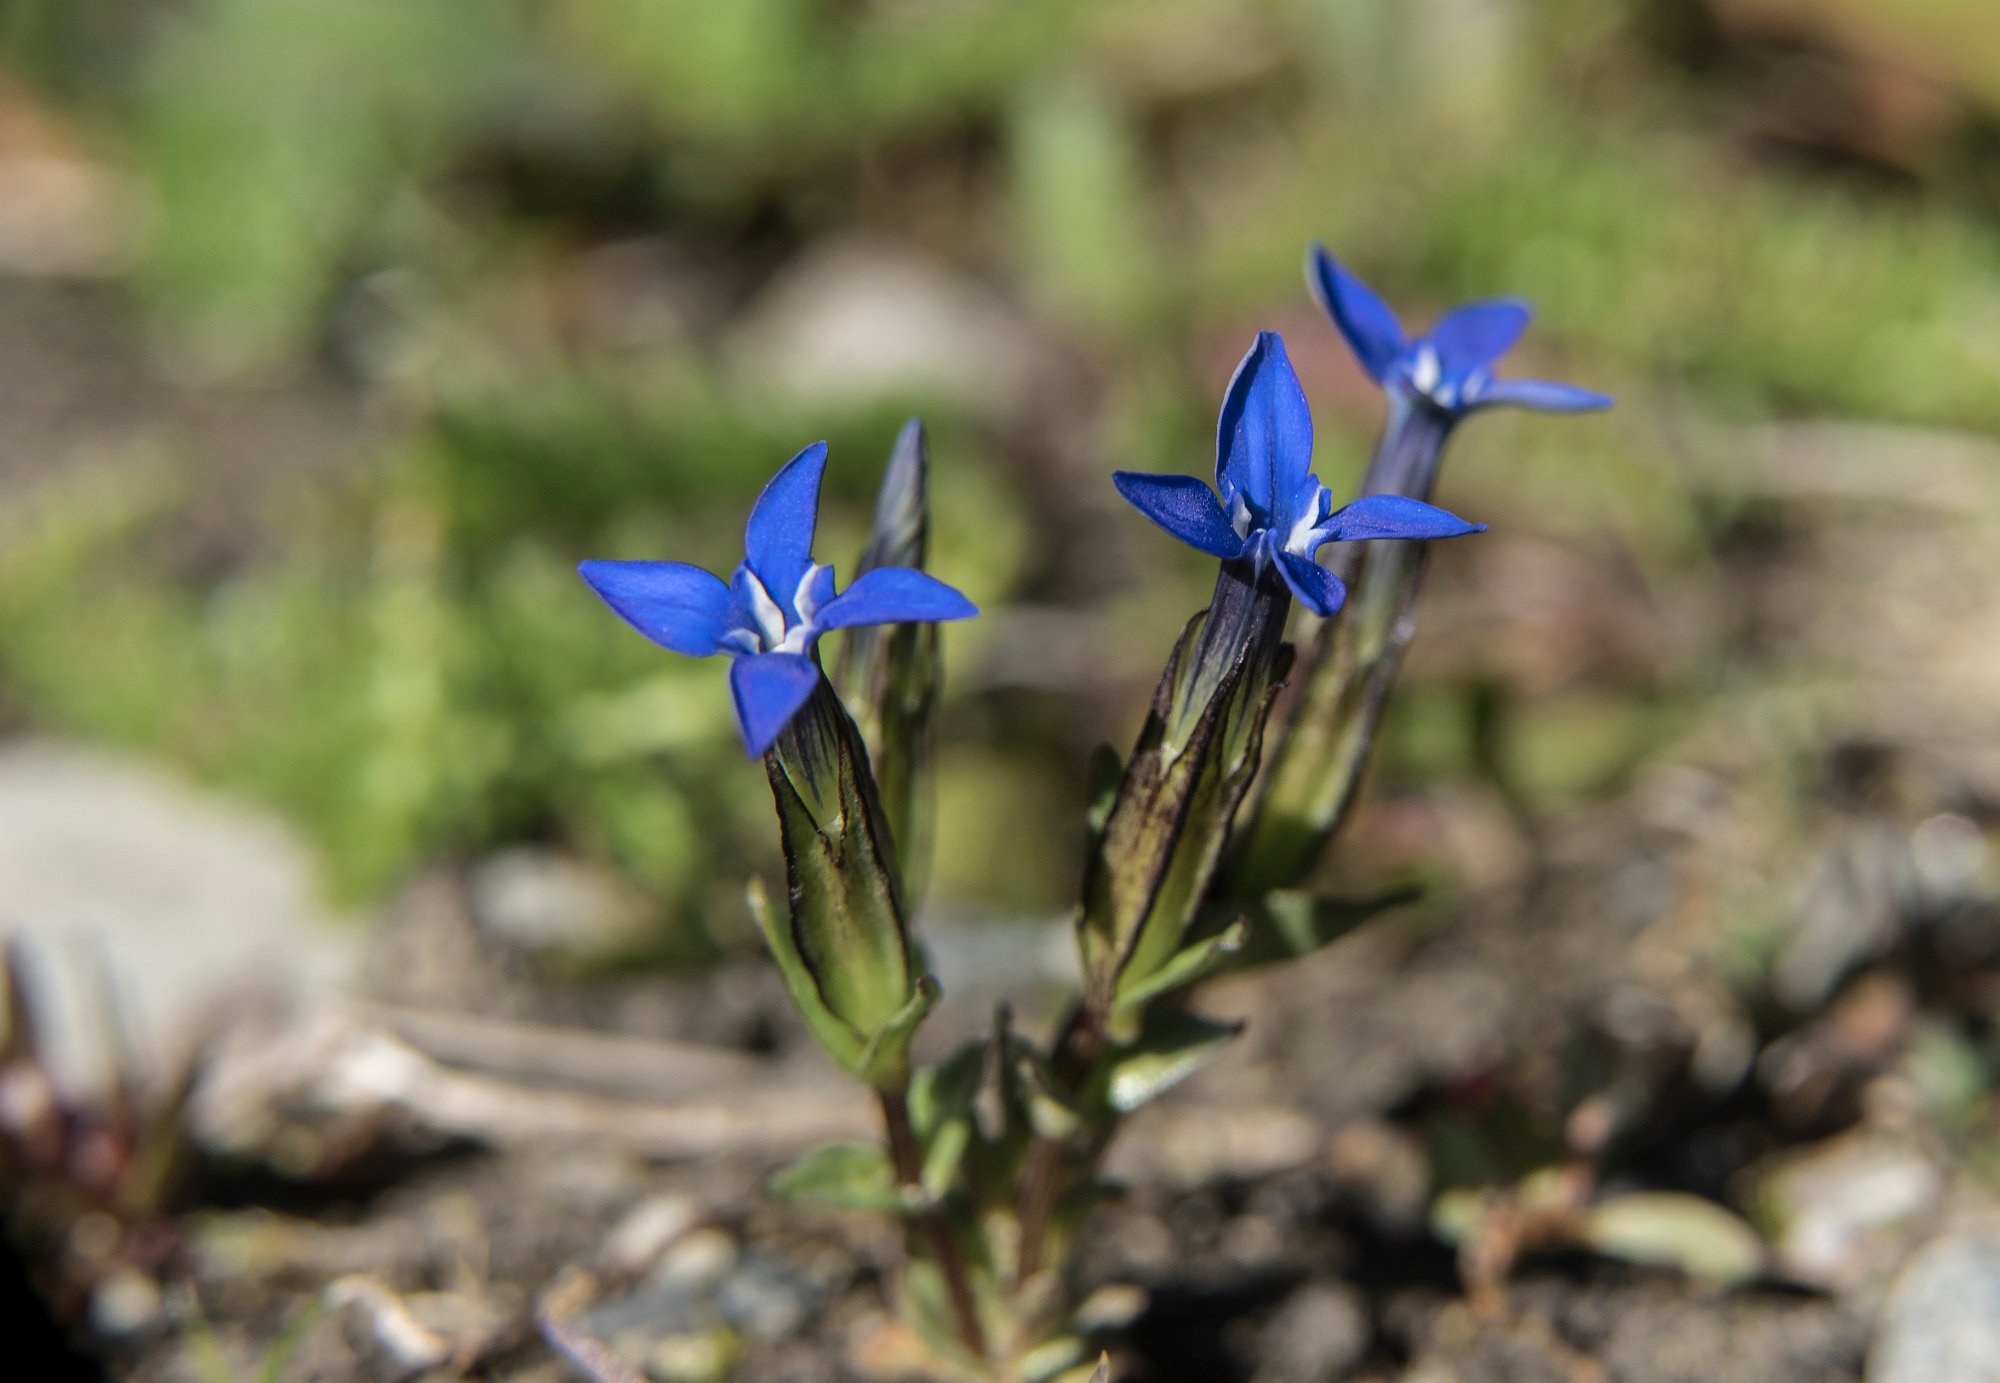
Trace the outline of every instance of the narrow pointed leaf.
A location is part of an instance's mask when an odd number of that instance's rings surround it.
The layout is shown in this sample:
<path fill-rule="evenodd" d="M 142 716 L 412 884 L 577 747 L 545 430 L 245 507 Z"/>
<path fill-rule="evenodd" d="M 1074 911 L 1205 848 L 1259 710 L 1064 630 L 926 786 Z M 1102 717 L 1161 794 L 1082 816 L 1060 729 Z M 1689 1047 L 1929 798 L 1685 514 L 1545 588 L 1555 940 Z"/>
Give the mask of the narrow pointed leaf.
<path fill-rule="evenodd" d="M 1121 986 L 1113 1008 L 1114 1017 L 1138 1010 L 1154 999 L 1186 987 L 1218 971 L 1243 947 L 1249 936 L 1248 920 L 1238 919 L 1222 932 L 1184 948 L 1160 968 L 1136 983 Z"/>
<path fill-rule="evenodd" d="M 1037 1136 L 1056 1141 L 1067 1141 L 1087 1127 L 1084 1113 L 1071 1099 L 1056 1091 L 1038 1055 L 1022 1052 L 1017 1057 L 1014 1068 L 1029 1120 Z"/>
<path fill-rule="evenodd" d="M 884 1149 L 872 1145 L 841 1143 L 820 1147 L 773 1173 L 765 1184 L 766 1194 L 778 1202 L 797 1206 L 901 1215 L 906 1207 Z"/>
<path fill-rule="evenodd" d="M 917 980 L 910 1001 L 876 1032 L 863 1052 L 859 1074 L 863 1079 L 884 1088 L 900 1088 L 908 1082 L 908 1050 L 917 1029 L 934 1008 L 941 997 L 941 987 L 934 976 L 924 975 Z"/>
<path fill-rule="evenodd" d="M 942 1198 L 952 1184 L 974 1134 L 974 1107 L 987 1071 L 990 1043 L 982 1041 L 967 1043 L 941 1064 L 921 1069 L 911 1078 L 910 1105 L 913 1127 L 924 1149 L 921 1183 L 932 1198 Z"/>
<path fill-rule="evenodd" d="M 1703 1280 L 1724 1285 L 1752 1280 L 1764 1270 L 1767 1255 L 1763 1242 L 1746 1222 L 1719 1204 L 1690 1194 L 1667 1192 L 1637 1192 L 1604 1200 L 1587 1211 L 1581 1239 L 1598 1253 L 1628 1262 L 1674 1267 Z"/>
<path fill-rule="evenodd" d="M 1309 956 L 1380 915 L 1415 902 L 1422 892 L 1413 886 L 1359 899 L 1325 898 L 1298 891 L 1280 890 L 1265 894 L 1250 906 L 1250 934 L 1244 946 L 1227 960 L 1226 969 L 1237 970 Z"/>
<path fill-rule="evenodd" d="M 1139 1039 L 1118 1054 L 1111 1067 L 1107 1090 L 1108 1104 L 1121 1113 L 1129 1113 L 1156 1098 L 1219 1057 L 1244 1026 L 1239 1022 L 1219 1022 L 1181 1010 L 1151 1010 Z"/>

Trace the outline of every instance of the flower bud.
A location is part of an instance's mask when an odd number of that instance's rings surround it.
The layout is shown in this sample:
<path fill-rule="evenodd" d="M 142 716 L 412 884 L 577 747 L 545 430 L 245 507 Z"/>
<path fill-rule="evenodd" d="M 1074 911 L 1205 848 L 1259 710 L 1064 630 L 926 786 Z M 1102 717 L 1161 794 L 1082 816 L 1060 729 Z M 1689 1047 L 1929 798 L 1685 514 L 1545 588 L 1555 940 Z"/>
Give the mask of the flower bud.
<path fill-rule="evenodd" d="M 788 918 L 775 919 L 756 885 L 750 902 L 796 1004 L 821 1047 L 845 1070 L 885 1088 L 898 1088 L 908 1079 L 907 1044 L 939 994 L 935 980 L 918 975 L 903 911 L 894 853 L 861 736 L 824 677 L 764 757 L 779 818 L 788 876 Z"/>

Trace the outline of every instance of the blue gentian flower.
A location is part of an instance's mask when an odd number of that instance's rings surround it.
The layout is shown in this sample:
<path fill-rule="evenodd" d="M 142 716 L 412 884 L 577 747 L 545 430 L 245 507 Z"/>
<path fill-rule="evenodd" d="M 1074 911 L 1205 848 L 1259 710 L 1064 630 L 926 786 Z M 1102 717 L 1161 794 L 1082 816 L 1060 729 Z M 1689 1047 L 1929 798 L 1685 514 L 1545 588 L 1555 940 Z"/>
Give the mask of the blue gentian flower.
<path fill-rule="evenodd" d="M 1367 373 L 1390 394 L 1426 404 L 1454 419 L 1490 406 L 1511 405 L 1552 412 L 1594 411 L 1611 407 L 1612 399 L 1600 393 L 1553 381 L 1496 379 L 1493 368 L 1522 335 L 1532 316 L 1530 307 L 1515 299 L 1473 301 L 1450 310 L 1424 335 L 1411 339 L 1385 301 L 1317 244 L 1309 253 L 1307 273 L 1314 295 L 1333 320 Z"/>
<path fill-rule="evenodd" d="M 874 567 L 837 595 L 832 568 L 813 563 L 811 553 L 827 447 L 819 441 L 802 450 L 767 484 L 751 512 L 745 531 L 745 556 L 729 582 L 687 563 L 650 561 L 585 561 L 578 571 L 602 599 L 635 630 L 670 650 L 699 657 L 725 652 L 734 658 L 729 679 L 743 741 L 752 758 L 764 753 L 812 693 L 822 674 L 813 651 L 817 638 L 831 630 L 860 625 L 957 620 L 977 615 L 977 608 L 957 591 L 920 570 L 897 566 Z"/>
<path fill-rule="evenodd" d="M 1229 384 L 1218 426 L 1215 492 L 1195 477 L 1116 472 L 1113 479 L 1120 493 L 1150 519 L 1183 542 L 1226 561 L 1247 561 L 1259 572 L 1273 562 L 1294 596 L 1318 616 L 1332 616 L 1346 599 L 1343 582 L 1317 563 L 1316 552 L 1328 542 L 1381 538 L 1420 539 L 1453 537 L 1484 530 L 1422 501 L 1394 495 L 1370 495 L 1334 511 L 1329 490 L 1309 470 L 1314 435 L 1307 402 L 1279 335 L 1261 331 Z"/>

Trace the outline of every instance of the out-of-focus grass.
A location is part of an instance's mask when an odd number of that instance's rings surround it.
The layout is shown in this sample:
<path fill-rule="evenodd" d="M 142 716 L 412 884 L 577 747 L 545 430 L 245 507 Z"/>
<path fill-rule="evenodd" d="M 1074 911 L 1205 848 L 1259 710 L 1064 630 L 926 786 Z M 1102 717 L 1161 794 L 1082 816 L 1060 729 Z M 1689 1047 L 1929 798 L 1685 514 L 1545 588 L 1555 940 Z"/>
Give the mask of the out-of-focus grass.
<path fill-rule="evenodd" d="M 1684 406 L 1733 418 L 1810 412 L 2000 429 L 2000 355 L 1982 325 L 2000 310 L 2000 229 L 1953 198 L 1921 199 L 1745 157 L 1699 89 L 1639 36 L 1636 4 L 1164 0 L 823 4 L 808 0 L 439 0 L 225 0 L 146 11 L 111 69 L 82 58 L 110 11 L 43 0 L 12 11 L 16 59 L 69 101 L 152 191 L 156 211 L 135 281 L 174 348 L 268 368 L 326 343 L 352 286 L 387 268 L 423 282 L 427 332 L 446 342 L 481 338 L 495 299 L 581 243 L 656 235 L 739 290 L 821 235 L 860 228 L 1004 279 L 1050 340 L 1095 365 L 1101 463 L 1201 469 L 1216 401 L 1196 348 L 1267 322 L 1330 334 L 1303 305 L 1298 266 L 1307 242 L 1324 239 L 1415 317 L 1462 297 L 1503 292 L 1534 299 L 1543 318 L 1518 365 L 1619 393 L 1613 421 L 1482 420 L 1456 447 L 1445 497 L 1476 517 L 1618 544 L 1661 583 L 1701 563 L 1700 518 L 1659 418 Z M 836 460 L 825 550 L 845 559 L 899 409 L 871 399 L 838 416 L 795 417 L 713 363 L 704 341 L 663 346 L 638 363 L 604 350 L 492 345 L 479 370 L 423 363 L 373 386 L 423 416 L 411 439 L 296 517 L 284 557 L 197 585 L 162 581 L 142 539 L 180 497 L 172 487 L 52 490 L 0 545 L 0 674 L 39 723 L 171 754 L 287 809 L 312 829 L 348 892 L 377 890 L 419 859 L 531 836 L 569 840 L 699 914 L 727 893 L 766 835 L 756 774 L 742 772 L 712 668 L 658 654 L 589 604 L 570 571 L 577 556 L 673 556 L 726 567 L 755 487 L 804 440 L 830 434 Z M 1027 535 L 1067 497 L 1011 489 L 986 440 L 946 414 L 938 431 L 939 567 L 990 606 L 1046 556 Z M 1513 770 L 1532 794 L 1590 793 L 1684 723 L 1693 686 L 1588 701 L 1589 737 L 1517 715 Z M 978 749 L 945 770 L 952 812 L 1028 824 L 992 858 L 941 871 L 947 887 L 1052 905 L 1068 879 L 1025 887 L 1018 860 L 1066 848 L 1040 770 Z M 1391 744 L 1438 773 L 1471 768 L 1454 696 L 1416 692 Z M 1323 475 L 1352 474 L 1374 418 L 1357 381 L 1321 374 Z"/>
<path fill-rule="evenodd" d="M 0 548 L 0 674 L 45 725 L 169 755 L 293 813 L 326 848 L 337 886 L 351 895 L 378 890 L 425 857 L 529 837 L 568 840 L 692 911 L 730 896 L 761 844 L 760 775 L 746 773 L 715 667 L 663 656 L 597 609 L 573 572 L 576 555 L 637 556 L 668 552 L 727 571 L 740 555 L 739 530 L 749 497 L 806 433 L 753 402 L 738 406 L 706 379 L 650 379 L 640 393 L 601 377 L 469 397 L 443 407 L 426 431 L 357 486 L 320 499 L 300 518 L 286 559 L 199 590 L 162 582 L 146 555 L 148 533 L 169 521 L 182 495 L 173 482 L 55 485 L 11 520 Z M 939 568 L 974 590 L 1005 584 L 1014 553 L 1004 503 L 976 472 L 940 476 L 935 491 L 939 535 L 954 540 Z M 820 550 L 848 567 L 865 534 L 866 499 L 900 415 L 878 407 L 823 428 L 844 464 L 830 489 Z M 579 468 L 595 479 L 564 483 Z"/>

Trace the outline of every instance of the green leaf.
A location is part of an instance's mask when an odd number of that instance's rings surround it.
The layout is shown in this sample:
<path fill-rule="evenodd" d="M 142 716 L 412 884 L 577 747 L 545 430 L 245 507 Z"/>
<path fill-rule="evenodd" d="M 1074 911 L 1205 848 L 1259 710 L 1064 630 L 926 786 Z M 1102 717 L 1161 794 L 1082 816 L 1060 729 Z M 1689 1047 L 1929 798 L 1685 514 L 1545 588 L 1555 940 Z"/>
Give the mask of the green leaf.
<path fill-rule="evenodd" d="M 1028 1383 L 1102 1383 L 1108 1374 L 1101 1365 L 1094 1371 L 1089 1361 L 1085 1341 L 1074 1335 L 1063 1335 L 1037 1346 L 1020 1360 L 1020 1375 Z"/>
<path fill-rule="evenodd" d="M 1029 1121 L 1038 1137 L 1064 1142 L 1083 1130 L 1086 1122 L 1082 1112 L 1074 1103 L 1055 1089 L 1038 1055 L 1024 1053 L 1017 1058 L 1015 1066 L 1018 1078 L 1017 1088 L 1025 1104 Z"/>
<path fill-rule="evenodd" d="M 1117 1055 L 1110 1068 L 1107 1087 L 1108 1103 L 1119 1112 L 1128 1113 L 1153 1100 L 1220 1056 L 1230 1041 L 1240 1033 L 1244 1024 L 1207 1019 L 1183 1010 L 1153 1010 L 1147 1013 L 1140 1037 Z"/>
<path fill-rule="evenodd" d="M 1183 949 L 1158 970 L 1131 985 L 1122 982 L 1112 1010 L 1114 1016 L 1134 1012 L 1152 1000 L 1194 983 L 1221 968 L 1225 962 L 1242 948 L 1249 936 L 1247 920 L 1239 919 L 1222 932 Z"/>
<path fill-rule="evenodd" d="M 950 1187 L 974 1133 L 974 1106 L 987 1069 L 988 1044 L 984 1041 L 967 1043 L 941 1064 L 915 1072 L 910 1089 L 911 1121 L 925 1152 L 920 1181 L 929 1195 L 940 1199 Z"/>
<path fill-rule="evenodd" d="M 909 1077 L 908 1050 L 916 1030 L 941 998 L 942 989 L 935 977 L 927 975 L 919 978 L 909 1001 L 868 1043 L 861 1056 L 858 1075 L 873 1084 L 886 1089 L 901 1088 L 907 1084 Z"/>
<path fill-rule="evenodd" d="M 766 1182 L 766 1195 L 784 1204 L 822 1208 L 902 1214 L 906 1205 L 897 1187 L 887 1154 L 878 1146 L 840 1142 L 817 1148 L 772 1174 Z"/>
<path fill-rule="evenodd" d="M 1628 1262 L 1675 1267 L 1703 1280 L 1726 1285 L 1754 1279 L 1765 1269 L 1765 1245 L 1749 1224 L 1722 1206 L 1697 1196 L 1670 1192 L 1640 1192 L 1608 1199 L 1587 1210 L 1581 1239 L 1596 1252 Z"/>
<path fill-rule="evenodd" d="M 1361 899 L 1326 898 L 1284 889 L 1264 894 L 1250 905 L 1251 931 L 1246 943 L 1228 962 L 1227 969 L 1238 970 L 1309 956 L 1382 914 L 1415 902 L 1422 892 L 1413 885 Z"/>

